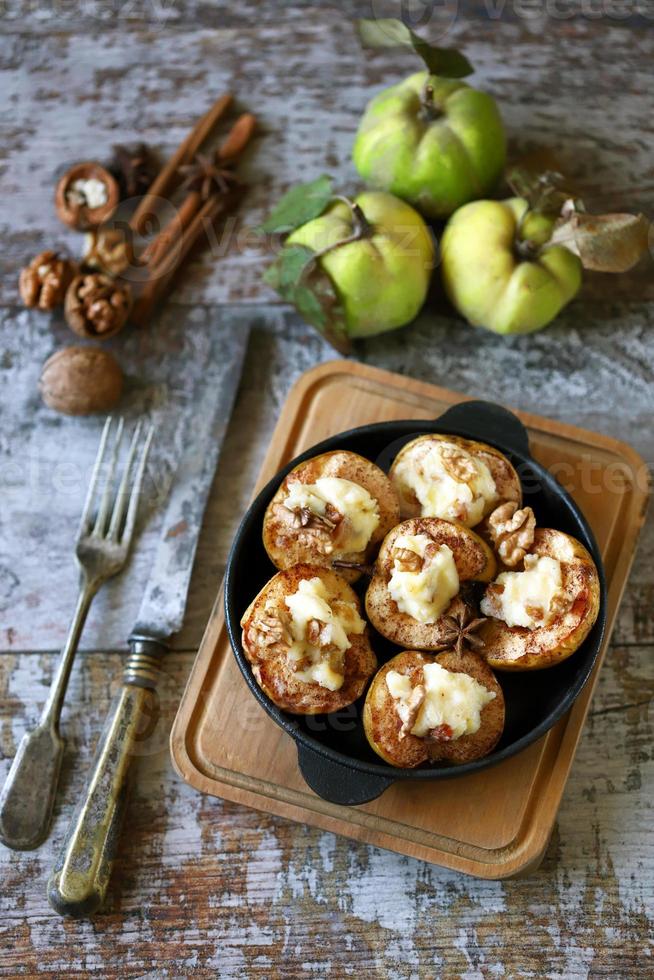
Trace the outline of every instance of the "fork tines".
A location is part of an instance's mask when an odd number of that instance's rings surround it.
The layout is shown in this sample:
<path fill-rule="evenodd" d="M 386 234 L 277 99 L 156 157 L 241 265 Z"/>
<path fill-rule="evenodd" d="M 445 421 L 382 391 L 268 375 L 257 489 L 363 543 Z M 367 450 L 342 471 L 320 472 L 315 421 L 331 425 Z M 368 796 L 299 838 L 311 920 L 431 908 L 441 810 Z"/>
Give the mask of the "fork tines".
<path fill-rule="evenodd" d="M 108 416 L 104 426 L 81 519 L 79 536 L 91 536 L 110 539 L 128 547 L 133 533 L 147 459 L 154 433 L 154 426 L 145 427 L 141 420 L 136 424 L 129 446 L 119 485 L 115 488 L 115 477 L 124 431 L 124 420 L 119 419 L 113 433 L 113 418 Z M 103 487 L 97 503 L 96 494 L 107 455 L 109 459 Z M 106 451 L 112 435 L 112 449 Z"/>

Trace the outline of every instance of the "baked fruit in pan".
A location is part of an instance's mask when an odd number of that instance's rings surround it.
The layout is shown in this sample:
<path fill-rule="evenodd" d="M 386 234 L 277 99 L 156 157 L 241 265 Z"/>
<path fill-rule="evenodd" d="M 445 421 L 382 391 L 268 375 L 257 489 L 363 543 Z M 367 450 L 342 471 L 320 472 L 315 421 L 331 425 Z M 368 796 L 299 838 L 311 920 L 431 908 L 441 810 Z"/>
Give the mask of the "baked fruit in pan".
<path fill-rule="evenodd" d="M 402 518 L 433 517 L 456 521 L 470 527 L 477 526 L 500 501 L 515 501 L 519 506 L 522 499 L 521 483 L 516 470 L 504 454 L 489 445 L 453 435 L 425 434 L 410 441 L 399 451 L 388 474 L 399 497 Z"/>
<path fill-rule="evenodd" d="M 386 533 L 399 522 L 399 502 L 388 476 L 368 459 L 350 451 L 336 451 L 319 455 L 298 465 L 285 477 L 266 510 L 263 525 L 263 544 L 273 564 L 282 570 L 299 563 L 308 563 L 331 568 L 333 562 L 339 560 L 365 564 L 373 558 Z M 341 572 L 348 581 L 355 581 L 362 574 L 354 568 Z"/>
<path fill-rule="evenodd" d="M 413 768 L 427 762 L 462 764 L 481 758 L 491 752 L 501 737 L 505 719 L 505 708 L 502 690 L 490 668 L 478 654 L 463 649 L 459 652 L 450 650 L 435 655 L 413 650 L 399 653 L 378 671 L 367 694 L 363 715 L 364 730 L 370 745 L 381 758 L 395 767 Z"/>
<path fill-rule="evenodd" d="M 488 618 L 478 631 L 483 643 L 483 655 L 489 665 L 498 670 L 534 670 L 556 665 L 571 656 L 584 641 L 597 619 L 600 603 L 600 585 L 597 569 L 587 549 L 575 538 L 559 530 L 537 527 L 534 532 L 533 543 L 517 569 L 502 572 L 486 588 L 480 606 L 482 615 Z"/>
<path fill-rule="evenodd" d="M 259 686 L 277 706 L 292 713 L 309 715 L 336 711 L 350 704 L 360 697 L 377 666 L 377 659 L 370 645 L 367 626 L 360 614 L 361 608 L 357 596 L 345 579 L 335 572 L 314 565 L 300 564 L 276 574 L 264 587 L 250 605 L 241 619 L 243 649 Z"/>
<path fill-rule="evenodd" d="M 490 582 L 496 573 L 496 562 L 490 547 L 473 531 L 463 525 L 435 518 L 418 518 L 405 521 L 392 529 L 383 541 L 366 594 L 366 613 L 372 625 L 385 637 L 405 649 L 441 650 L 452 630 L 448 615 L 465 582 Z"/>

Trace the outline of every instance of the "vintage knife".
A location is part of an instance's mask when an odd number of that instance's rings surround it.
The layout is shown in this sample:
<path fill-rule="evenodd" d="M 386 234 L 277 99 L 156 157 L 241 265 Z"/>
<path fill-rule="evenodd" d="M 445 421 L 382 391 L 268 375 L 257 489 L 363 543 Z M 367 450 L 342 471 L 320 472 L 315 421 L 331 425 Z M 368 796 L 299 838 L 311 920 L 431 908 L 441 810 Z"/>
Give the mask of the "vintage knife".
<path fill-rule="evenodd" d="M 108 885 L 126 800 L 126 780 L 131 756 L 138 740 L 140 726 L 152 713 L 161 658 L 168 649 L 166 641 L 181 628 L 199 532 L 221 445 L 239 381 L 248 335 L 241 327 L 238 338 L 231 338 L 229 368 L 208 365 L 196 396 L 191 402 L 192 414 L 187 420 L 183 446 L 170 490 L 160 540 L 135 626 L 129 638 L 130 651 L 123 672 L 123 685 L 100 739 L 87 792 L 75 811 L 59 857 L 48 882 L 47 892 L 50 905 L 60 914 L 78 917 L 90 914 L 102 905 Z"/>

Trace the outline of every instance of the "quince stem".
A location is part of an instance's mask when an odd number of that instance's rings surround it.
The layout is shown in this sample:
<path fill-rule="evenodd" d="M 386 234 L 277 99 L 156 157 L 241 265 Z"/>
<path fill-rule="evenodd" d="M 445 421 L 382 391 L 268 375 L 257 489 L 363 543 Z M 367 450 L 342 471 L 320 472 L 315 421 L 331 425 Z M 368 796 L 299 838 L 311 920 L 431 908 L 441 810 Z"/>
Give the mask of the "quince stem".
<path fill-rule="evenodd" d="M 334 195 L 333 200 L 338 200 L 346 204 L 350 209 L 352 214 L 353 228 L 351 234 L 335 242 L 316 252 L 307 263 L 305 270 L 326 254 L 338 247 L 358 241 L 362 239 L 371 237 L 374 229 L 365 216 L 359 204 L 342 195 Z"/>
<path fill-rule="evenodd" d="M 522 232 L 526 219 L 531 213 L 531 209 L 527 208 L 521 217 L 515 232 L 514 241 L 514 251 L 516 256 L 523 261 L 534 261 L 539 257 L 541 250 L 540 246 L 536 243 L 529 239 L 522 238 Z"/>
<path fill-rule="evenodd" d="M 430 122 L 442 116 L 443 112 L 434 102 L 434 88 L 431 84 L 427 83 L 423 90 L 421 98 L 421 108 L 423 116 Z"/>
<path fill-rule="evenodd" d="M 534 261 L 539 257 L 541 249 L 536 243 L 528 239 L 520 239 L 517 234 L 514 243 L 514 250 L 519 259 L 526 261 Z"/>

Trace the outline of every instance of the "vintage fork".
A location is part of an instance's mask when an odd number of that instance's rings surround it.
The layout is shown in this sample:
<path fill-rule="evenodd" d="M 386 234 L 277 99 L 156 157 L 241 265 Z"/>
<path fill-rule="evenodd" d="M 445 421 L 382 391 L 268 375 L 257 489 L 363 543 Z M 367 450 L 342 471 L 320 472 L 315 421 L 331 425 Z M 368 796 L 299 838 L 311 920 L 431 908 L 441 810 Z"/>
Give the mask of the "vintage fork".
<path fill-rule="evenodd" d="M 77 536 L 75 554 L 80 573 L 80 589 L 73 618 L 39 723 L 34 729 L 23 736 L 0 796 L 0 840 L 13 849 L 24 850 L 36 847 L 46 838 L 50 825 L 65 742 L 59 732 L 59 719 L 74 658 L 91 602 L 103 583 L 123 569 L 127 561 L 134 529 L 147 458 L 154 432 L 151 426 L 142 438 L 143 426 L 139 421 L 134 431 L 119 486 L 114 496 L 114 479 L 124 428 L 122 419 L 118 421 L 103 489 L 96 504 L 97 492 L 113 421 L 109 417 L 105 423 Z M 141 447 L 130 492 L 131 477 L 140 443 Z"/>

